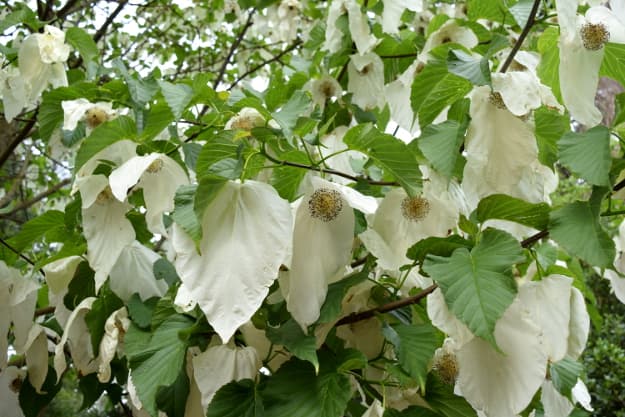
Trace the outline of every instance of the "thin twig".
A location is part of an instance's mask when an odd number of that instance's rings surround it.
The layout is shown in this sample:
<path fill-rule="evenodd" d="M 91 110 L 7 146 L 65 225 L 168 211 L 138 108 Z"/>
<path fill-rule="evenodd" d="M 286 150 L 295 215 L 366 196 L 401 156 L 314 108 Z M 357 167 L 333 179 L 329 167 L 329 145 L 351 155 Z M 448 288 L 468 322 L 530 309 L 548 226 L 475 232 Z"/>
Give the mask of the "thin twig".
<path fill-rule="evenodd" d="M 29 207 L 52 194 L 58 191 L 65 186 L 71 183 L 71 177 L 63 180 L 46 190 L 38 194 L 32 198 L 19 204 L 10 211 L 4 213 L 0 213 L 0 218 L 11 215 L 19 211 Z"/>
<path fill-rule="evenodd" d="M 526 23 L 520 35 L 506 59 L 500 70 L 501 73 L 505 73 L 509 67 L 512 63 L 516 54 L 519 50 L 525 39 L 529 33 L 534 23 L 535 23 L 535 19 L 541 0 L 535 0 L 529 15 Z"/>
<path fill-rule="evenodd" d="M 0 167 L 2 167 L 12 154 L 16 147 L 30 135 L 31 131 L 34 126 L 36 122 L 36 116 L 37 112 L 36 110 L 32 117 L 20 131 L 16 136 L 14 140 L 10 142 L 8 146 L 0 156 Z"/>
<path fill-rule="evenodd" d="M 217 76 L 213 84 L 213 89 L 216 90 L 219 85 L 223 80 L 224 75 L 228 65 L 234 53 L 242 41 L 245 34 L 249 28 L 253 23 L 253 17 L 256 9 L 252 9 L 249 13 L 248 18 L 244 26 L 241 30 L 232 44 L 221 66 Z"/>

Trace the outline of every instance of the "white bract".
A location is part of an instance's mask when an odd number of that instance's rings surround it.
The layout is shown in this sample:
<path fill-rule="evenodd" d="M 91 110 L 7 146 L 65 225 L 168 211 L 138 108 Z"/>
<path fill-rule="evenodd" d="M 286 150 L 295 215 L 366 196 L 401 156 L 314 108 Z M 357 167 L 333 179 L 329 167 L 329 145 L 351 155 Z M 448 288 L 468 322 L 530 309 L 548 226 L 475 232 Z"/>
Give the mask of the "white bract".
<path fill-rule="evenodd" d="M 376 107 L 380 107 L 384 105 L 384 65 L 381 59 L 377 54 L 372 53 L 368 53 L 363 55 L 356 54 L 351 56 L 347 71 L 349 76 L 348 85 L 348 91 L 353 93 L 352 102 L 365 110 L 371 110 Z"/>
<path fill-rule="evenodd" d="M 64 112 L 64 117 L 63 130 L 75 130 L 79 121 L 84 120 L 89 128 L 94 128 L 104 122 L 113 118 L 116 114 L 112 107 L 112 103 L 108 102 L 101 102 L 93 103 L 83 98 L 61 102 Z"/>
<path fill-rule="evenodd" d="M 199 254 L 195 242 L 177 225 L 173 225 L 172 242 L 176 255 L 175 266 L 182 281 L 176 300 L 177 305 L 186 306 L 199 304 L 209 322 L 226 344 L 239 326 L 247 322 L 260 306 L 272 283 L 277 277 L 280 266 L 286 262 L 291 252 L 292 223 L 290 207 L 286 201 L 280 198 L 275 189 L 267 184 L 253 181 L 243 183 L 228 181 L 206 208 L 201 223 L 203 236 L 199 244 Z"/>

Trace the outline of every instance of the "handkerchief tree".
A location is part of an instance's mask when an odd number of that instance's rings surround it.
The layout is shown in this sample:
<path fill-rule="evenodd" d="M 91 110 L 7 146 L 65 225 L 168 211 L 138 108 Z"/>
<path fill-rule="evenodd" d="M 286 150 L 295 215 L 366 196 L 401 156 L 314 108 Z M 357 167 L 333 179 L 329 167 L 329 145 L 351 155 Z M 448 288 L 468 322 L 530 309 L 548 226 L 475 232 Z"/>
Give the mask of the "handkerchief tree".
<path fill-rule="evenodd" d="M 86 409 L 104 394 L 123 415 L 186 417 L 460 417 L 567 416 L 575 409 L 593 411 L 581 357 L 592 326 L 601 322 L 588 281 L 593 276 L 607 278 L 617 298 L 625 303 L 624 225 L 625 203 L 625 1 L 541 0 L 340 0 L 88 1 L 7 1 L 0 11 L 0 416 L 37 416 L 52 401 L 69 373 L 76 374 Z"/>

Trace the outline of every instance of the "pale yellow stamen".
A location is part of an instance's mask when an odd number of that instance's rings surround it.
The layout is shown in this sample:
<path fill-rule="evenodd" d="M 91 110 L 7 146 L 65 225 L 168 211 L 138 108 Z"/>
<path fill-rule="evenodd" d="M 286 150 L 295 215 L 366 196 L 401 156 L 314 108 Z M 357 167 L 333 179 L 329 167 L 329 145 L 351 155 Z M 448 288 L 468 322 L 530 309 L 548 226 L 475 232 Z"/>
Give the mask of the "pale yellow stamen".
<path fill-rule="evenodd" d="M 314 218 L 327 222 L 334 220 L 339 215 L 343 208 L 343 203 L 341 195 L 338 191 L 325 188 L 319 188 L 311 196 L 308 202 L 309 214 Z"/>
<path fill-rule="evenodd" d="M 401 211 L 403 216 L 408 220 L 417 222 L 423 220 L 428 214 L 430 210 L 430 205 L 427 199 L 420 197 L 406 197 L 401 203 Z"/>
<path fill-rule="evenodd" d="M 600 23 L 596 24 L 587 23 L 582 26 L 580 30 L 580 34 L 584 47 L 588 50 L 594 51 L 599 50 L 603 47 L 604 44 L 608 42 L 610 38 L 610 34 L 607 28 L 604 24 Z"/>

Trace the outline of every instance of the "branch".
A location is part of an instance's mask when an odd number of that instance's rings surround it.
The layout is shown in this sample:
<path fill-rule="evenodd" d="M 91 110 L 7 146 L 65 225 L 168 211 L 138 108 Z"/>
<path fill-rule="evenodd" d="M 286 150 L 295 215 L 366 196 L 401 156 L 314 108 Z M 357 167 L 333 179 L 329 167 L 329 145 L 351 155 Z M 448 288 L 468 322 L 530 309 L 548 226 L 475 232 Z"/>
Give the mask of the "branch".
<path fill-rule="evenodd" d="M 121 12 L 128 2 L 128 0 L 120 0 L 118 5 L 116 9 L 110 14 L 102 25 L 97 31 L 93 38 L 96 43 L 104 36 L 108 28 L 112 23 L 119 13 Z"/>
<path fill-rule="evenodd" d="M 267 159 L 276 164 L 284 166 L 290 166 L 298 168 L 306 169 L 323 173 L 339 176 L 356 182 L 364 180 L 370 185 L 385 186 L 398 186 L 399 183 L 392 181 L 376 181 L 371 179 L 367 177 L 359 177 L 355 176 L 339 171 L 332 169 L 327 169 L 316 166 L 303 164 L 287 161 L 279 160 L 272 157 L 265 152 L 263 154 Z"/>
<path fill-rule="evenodd" d="M 1 168 L 9 158 L 17 146 L 30 135 L 30 133 L 36 122 L 37 111 L 36 110 L 32 117 L 17 135 L 16 137 L 7 147 L 0 155 L 0 166 Z"/>
<path fill-rule="evenodd" d="M 375 308 L 358 313 L 353 313 L 339 320 L 335 325 L 335 327 L 360 321 L 373 317 L 377 314 L 385 313 L 407 306 L 417 303 L 438 288 L 437 284 L 433 284 L 416 295 L 379 306 Z"/>
<path fill-rule="evenodd" d="M 529 33 L 532 27 L 535 22 L 535 18 L 539 7 L 542 0 L 535 0 L 534 2 L 526 23 L 520 35 L 506 59 L 500 70 L 501 73 L 505 73 L 513 61 L 516 54 L 519 50 L 522 44 Z"/>
<path fill-rule="evenodd" d="M 22 180 L 26 175 L 31 154 L 27 153 L 19 172 L 15 175 L 13 179 L 13 183 L 10 190 L 0 199 L 0 208 L 1 208 L 8 204 L 12 200 L 16 193 Z"/>
<path fill-rule="evenodd" d="M 247 71 L 237 78 L 228 88 L 229 91 L 236 86 L 240 82 L 245 78 L 251 74 L 257 71 L 266 65 L 280 60 L 283 56 L 295 49 L 303 42 L 299 38 L 288 47 L 275 56 L 270 59 L 266 60 L 252 68 Z"/>
<path fill-rule="evenodd" d="M 249 14 L 246 22 L 244 26 L 241 30 L 232 44 L 228 52 L 224 61 L 221 66 L 217 76 L 213 84 L 213 89 L 216 90 L 219 85 L 223 80 L 227 66 L 229 63 L 234 53 L 242 41 L 245 34 L 249 28 L 253 23 L 252 19 L 256 10 L 257 9 L 252 9 Z"/>
<path fill-rule="evenodd" d="M 0 218 L 12 215 L 21 210 L 25 209 L 29 207 L 50 195 L 56 192 L 62 188 L 66 185 L 71 183 L 71 178 L 68 178 L 61 181 L 57 184 L 42 192 L 38 194 L 29 200 L 23 202 L 19 204 L 10 211 L 4 213 L 0 213 Z"/>

